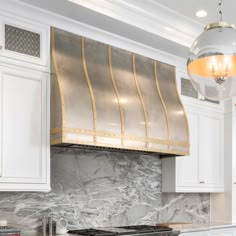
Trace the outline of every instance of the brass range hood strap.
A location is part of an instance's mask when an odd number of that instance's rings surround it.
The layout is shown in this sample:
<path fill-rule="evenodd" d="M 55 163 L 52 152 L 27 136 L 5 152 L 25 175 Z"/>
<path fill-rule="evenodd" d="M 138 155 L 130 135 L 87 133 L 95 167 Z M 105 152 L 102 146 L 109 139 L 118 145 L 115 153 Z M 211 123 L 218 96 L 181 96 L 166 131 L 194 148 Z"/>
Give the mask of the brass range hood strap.
<path fill-rule="evenodd" d="M 187 140 L 189 147 L 190 145 L 190 136 L 189 125 L 186 112 L 180 97 L 180 95 L 178 91 L 176 80 L 176 66 L 174 70 L 175 75 L 174 84 L 175 82 L 175 87 L 178 99 L 180 104 L 182 108 L 184 113 L 184 117 L 186 121 L 187 129 Z"/>
<path fill-rule="evenodd" d="M 141 102 L 144 115 L 145 123 L 146 140 L 146 145 L 148 148 L 149 140 L 148 142 L 149 135 L 148 128 L 149 130 L 148 123 L 148 116 L 145 105 L 141 92 L 137 79 L 136 74 L 136 69 L 135 58 L 135 54 L 132 54 L 133 69 L 134 77 L 133 77 L 135 82 L 136 88 L 138 92 L 139 96 Z"/>
<path fill-rule="evenodd" d="M 112 64 L 111 50 L 112 50 L 110 46 L 108 46 L 108 55 L 109 63 L 110 77 L 115 91 L 118 103 L 120 115 L 121 127 L 121 144 L 124 145 L 124 114 L 122 106 L 120 101 L 120 97 L 119 93 L 115 80 L 113 73 Z"/>
<path fill-rule="evenodd" d="M 96 105 L 95 98 L 93 90 L 89 76 L 88 72 L 87 67 L 85 52 L 85 41 L 84 37 L 81 37 L 82 56 L 83 67 L 85 75 L 89 90 L 91 98 L 93 113 L 93 125 L 95 134 L 94 135 L 94 143 L 97 143 L 96 130 L 97 130 L 96 125 L 97 114 L 96 111 Z"/>
<path fill-rule="evenodd" d="M 59 73 L 58 66 L 56 61 L 55 48 L 55 35 L 54 28 L 51 27 L 51 38 L 52 54 L 52 58 L 55 70 L 56 75 L 56 79 L 57 79 L 60 92 L 61 107 L 62 111 L 62 127 L 66 127 L 66 117 L 65 106 L 65 102 L 63 90 L 62 81 Z"/>
<path fill-rule="evenodd" d="M 168 135 L 168 140 L 170 143 L 170 137 L 171 137 L 170 133 L 169 118 L 168 114 L 167 109 L 164 102 L 160 89 L 158 81 L 157 72 L 157 68 L 156 63 L 157 63 L 154 59 L 154 68 L 155 80 L 158 93 L 161 100 L 162 105 L 164 109 L 166 120 Z M 168 148 L 169 150 L 169 146 L 168 144 Z"/>

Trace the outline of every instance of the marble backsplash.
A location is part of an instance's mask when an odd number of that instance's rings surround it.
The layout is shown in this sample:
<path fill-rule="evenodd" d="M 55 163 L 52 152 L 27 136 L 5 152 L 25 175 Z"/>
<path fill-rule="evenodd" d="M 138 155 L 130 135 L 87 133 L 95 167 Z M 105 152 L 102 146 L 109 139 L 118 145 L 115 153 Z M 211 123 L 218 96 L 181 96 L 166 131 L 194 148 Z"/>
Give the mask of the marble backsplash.
<path fill-rule="evenodd" d="M 16 193 L 0 193 L 0 219 L 7 219 L 13 225 L 25 231 L 35 231 L 40 225 L 40 217 L 49 213 L 56 218 L 63 216 L 67 218 L 70 228 L 82 228 L 108 226 L 115 226 L 135 224 L 154 224 L 158 222 L 175 222 L 180 221 L 198 223 L 206 223 L 209 221 L 210 201 L 210 194 L 171 194 L 161 193 L 161 160 L 158 156 L 133 153 L 126 153 L 103 151 L 80 150 L 59 148 L 53 148 L 51 156 L 51 179 L 52 191 L 49 193 L 28 193 L 24 192 Z"/>

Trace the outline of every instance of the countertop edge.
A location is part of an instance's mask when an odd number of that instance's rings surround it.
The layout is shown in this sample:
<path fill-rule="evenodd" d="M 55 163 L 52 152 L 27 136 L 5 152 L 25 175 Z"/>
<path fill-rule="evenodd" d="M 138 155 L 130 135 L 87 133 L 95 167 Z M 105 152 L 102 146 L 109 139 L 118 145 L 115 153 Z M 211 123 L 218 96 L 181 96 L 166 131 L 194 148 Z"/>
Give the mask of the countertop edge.
<path fill-rule="evenodd" d="M 208 231 L 221 229 L 234 228 L 236 229 L 236 223 L 232 224 L 222 224 L 216 225 L 210 226 L 212 225 L 206 226 L 196 226 L 188 228 L 180 229 L 175 229 L 173 230 L 177 230 L 181 232 L 182 233 L 201 232 L 199 231 Z"/>

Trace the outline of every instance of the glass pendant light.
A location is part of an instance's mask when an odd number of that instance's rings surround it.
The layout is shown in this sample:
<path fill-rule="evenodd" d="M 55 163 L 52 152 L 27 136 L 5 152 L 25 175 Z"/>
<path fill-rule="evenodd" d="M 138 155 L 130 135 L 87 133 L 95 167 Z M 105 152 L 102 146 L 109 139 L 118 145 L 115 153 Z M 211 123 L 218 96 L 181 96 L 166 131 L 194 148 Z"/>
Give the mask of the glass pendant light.
<path fill-rule="evenodd" d="M 236 34 L 235 25 L 222 21 L 222 0 L 220 0 L 218 4 L 218 22 L 207 25 L 204 32 L 194 41 L 190 49 L 187 65 L 188 74 L 191 81 L 196 90 L 205 97 L 209 99 L 218 101 L 228 99 L 236 95 Z"/>

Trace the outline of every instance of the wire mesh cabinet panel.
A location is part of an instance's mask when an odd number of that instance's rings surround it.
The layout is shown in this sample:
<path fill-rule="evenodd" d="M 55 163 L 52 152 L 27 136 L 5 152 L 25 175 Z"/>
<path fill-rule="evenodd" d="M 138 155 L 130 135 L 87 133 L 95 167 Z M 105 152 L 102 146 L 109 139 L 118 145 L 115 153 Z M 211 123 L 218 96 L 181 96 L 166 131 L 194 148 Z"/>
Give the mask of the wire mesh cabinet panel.
<path fill-rule="evenodd" d="M 49 43 L 50 31 L 49 27 L 43 26 L 39 24 L 16 19 L 0 15 L 0 51 L 1 61 L 22 66 L 24 63 L 24 66 L 30 67 L 33 69 L 45 70 L 49 64 L 49 59 L 48 61 L 50 51 L 49 48 Z"/>

